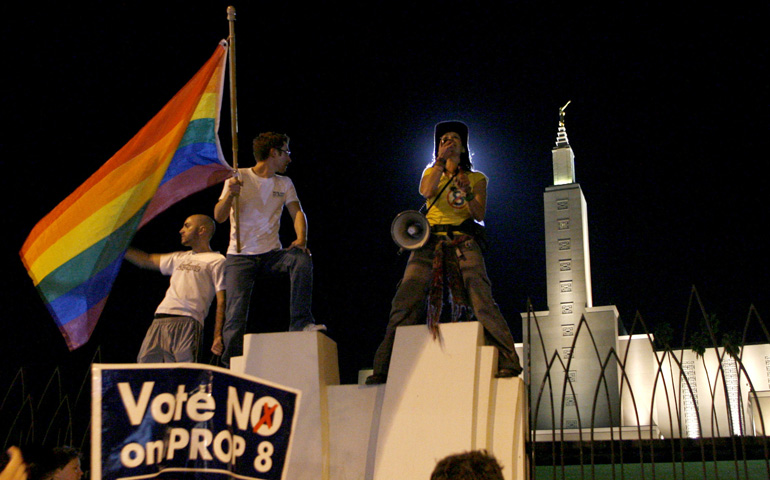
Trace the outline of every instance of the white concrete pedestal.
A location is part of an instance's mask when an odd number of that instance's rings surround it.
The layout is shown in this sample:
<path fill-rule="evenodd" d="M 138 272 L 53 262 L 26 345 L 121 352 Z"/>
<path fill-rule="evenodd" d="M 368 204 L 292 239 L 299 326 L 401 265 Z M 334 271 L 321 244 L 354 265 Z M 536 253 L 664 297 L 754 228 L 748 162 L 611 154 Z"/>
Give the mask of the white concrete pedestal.
<path fill-rule="evenodd" d="M 441 324 L 441 341 L 434 341 L 425 325 L 398 328 L 387 385 L 339 385 L 336 344 L 322 333 L 289 332 L 245 336 L 244 356 L 232 360 L 231 369 L 302 390 L 302 399 L 286 478 L 293 480 L 426 480 L 437 462 L 446 455 L 484 448 L 494 455 L 502 465 L 506 480 L 526 479 L 526 458 L 524 446 L 528 431 L 525 387 L 520 378 L 495 379 L 497 350 L 483 345 L 483 328 L 476 322 Z"/>
<path fill-rule="evenodd" d="M 450 454 L 482 449 L 492 452 L 504 468 L 507 479 L 526 478 L 515 474 L 514 470 L 525 471 L 515 465 L 524 465 L 524 441 L 527 433 L 525 399 L 523 382 L 517 378 L 494 379 L 497 368 L 497 349 L 483 346 L 483 329 L 478 322 L 440 324 L 440 341 L 434 340 L 425 325 L 403 327 L 398 329 L 379 422 L 374 480 L 407 479 L 424 479 L 429 477 L 437 461 Z"/>
<path fill-rule="evenodd" d="M 231 365 L 233 369 L 238 368 L 240 372 L 301 390 L 302 395 L 286 478 L 294 480 L 316 480 L 329 478 L 329 436 L 327 386 L 340 384 L 336 344 L 329 338 L 317 332 L 285 332 L 244 336 L 244 355 Z"/>

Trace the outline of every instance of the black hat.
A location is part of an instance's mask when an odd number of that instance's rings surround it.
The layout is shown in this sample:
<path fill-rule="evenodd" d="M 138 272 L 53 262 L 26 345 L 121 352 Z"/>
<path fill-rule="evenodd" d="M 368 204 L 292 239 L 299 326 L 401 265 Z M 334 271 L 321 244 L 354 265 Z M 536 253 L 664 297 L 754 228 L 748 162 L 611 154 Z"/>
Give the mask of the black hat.
<path fill-rule="evenodd" d="M 463 145 L 467 151 L 469 151 L 468 142 L 469 132 L 468 127 L 464 122 L 453 120 L 451 121 L 446 121 L 436 124 L 435 129 L 434 157 L 438 155 L 438 149 L 441 137 L 448 132 L 454 132 L 460 135 Z"/>

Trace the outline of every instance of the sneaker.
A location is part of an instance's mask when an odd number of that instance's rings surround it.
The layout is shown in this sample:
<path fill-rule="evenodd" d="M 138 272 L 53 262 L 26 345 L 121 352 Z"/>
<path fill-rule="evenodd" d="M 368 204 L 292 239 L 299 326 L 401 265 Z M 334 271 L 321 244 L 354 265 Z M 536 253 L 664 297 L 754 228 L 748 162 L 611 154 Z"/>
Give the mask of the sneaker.
<path fill-rule="evenodd" d="M 387 375 L 379 374 L 373 374 L 369 376 L 368 376 L 365 381 L 365 385 L 375 385 L 382 384 L 386 383 L 387 377 Z"/>
<path fill-rule="evenodd" d="M 309 323 L 303 328 L 303 331 L 306 332 L 327 331 L 327 328 L 325 325 L 321 324 L 315 324 Z"/>
<path fill-rule="evenodd" d="M 500 368 L 497 373 L 496 372 L 495 378 L 505 378 L 516 377 L 521 373 L 520 369 L 519 371 L 509 368 Z"/>

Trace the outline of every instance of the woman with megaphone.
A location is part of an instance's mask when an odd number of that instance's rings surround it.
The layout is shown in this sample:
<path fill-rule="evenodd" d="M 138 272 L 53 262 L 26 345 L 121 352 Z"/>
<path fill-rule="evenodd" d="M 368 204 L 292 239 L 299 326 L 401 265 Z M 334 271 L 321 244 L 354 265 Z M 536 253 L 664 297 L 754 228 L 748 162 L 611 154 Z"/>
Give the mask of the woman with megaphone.
<path fill-rule="evenodd" d="M 517 376 L 522 370 L 514 346 L 514 341 L 509 328 L 492 296 L 490 282 L 487 276 L 483 256 L 487 244 L 483 224 L 486 211 L 487 189 L 487 177 L 481 172 L 473 170 L 468 144 L 468 126 L 461 121 L 447 121 L 435 125 L 434 162 L 423 172 L 419 191 L 427 201 L 426 219 L 430 230 L 423 238 L 414 240 L 420 229 L 402 216 L 396 218 L 394 226 L 405 227 L 406 232 L 392 232 L 394 240 L 404 249 L 412 250 L 405 271 L 394 298 L 385 337 L 375 353 L 373 374 L 366 379 L 366 384 L 380 384 L 386 381 L 397 327 L 416 324 L 425 320 L 434 337 L 438 338 L 438 325 L 443 317 L 453 321 L 476 320 L 483 324 L 486 342 L 499 350 L 497 378 Z M 444 308 L 445 300 L 449 309 Z"/>

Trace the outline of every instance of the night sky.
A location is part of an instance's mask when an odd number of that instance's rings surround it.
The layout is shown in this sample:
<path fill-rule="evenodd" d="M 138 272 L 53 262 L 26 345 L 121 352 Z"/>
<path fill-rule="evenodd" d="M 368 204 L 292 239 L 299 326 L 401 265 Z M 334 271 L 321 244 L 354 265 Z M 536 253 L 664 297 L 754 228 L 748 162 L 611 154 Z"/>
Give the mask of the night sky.
<path fill-rule="evenodd" d="M 389 235 L 391 221 L 400 211 L 419 208 L 418 180 L 431 155 L 433 126 L 440 120 L 459 119 L 468 123 L 475 166 L 490 177 L 486 225 L 493 244 L 486 261 L 495 296 L 517 340 L 521 341 L 520 314 L 530 298 L 535 310 L 546 310 L 542 191 L 552 183 L 551 151 L 556 141 L 559 108 L 567 102 L 566 129 L 576 156 L 576 175 L 588 203 L 594 305 L 616 305 L 627 328 L 638 311 L 649 324 L 682 325 L 693 286 L 708 310 L 727 324 L 742 328 L 752 304 L 767 318 L 770 301 L 762 192 L 766 192 L 768 117 L 768 45 L 764 14 L 731 4 L 711 7 L 698 3 L 661 8 L 641 1 L 629 6 L 564 6 L 548 2 L 337 2 L 235 2 L 240 166 L 253 166 L 250 143 L 259 131 L 280 131 L 290 135 L 293 162 L 288 169 L 307 215 L 315 269 L 314 314 L 338 345 L 343 383 L 354 383 L 357 369 L 368 368 L 386 325 L 391 299 L 406 262 Z M 18 251 L 34 225 L 126 143 L 198 70 L 228 33 L 225 1 L 108 2 L 60 2 L 36 10 L 4 6 L 2 35 L 5 48 L 2 105 L 6 119 L 0 143 L 7 231 L 3 256 L 2 362 L 6 367 L 87 364 L 98 348 L 101 362 L 132 362 L 169 279 L 127 264 L 122 269 L 91 342 L 70 354 L 19 260 Z M 190 213 L 212 214 L 219 186 L 190 197 L 160 215 L 135 236 L 134 245 L 155 253 L 179 249 L 178 229 Z M 276 281 L 255 294 L 252 332 L 279 331 L 288 328 L 286 286 Z M 220 136 L 227 160 L 231 160 L 229 102 L 224 98 Z M 229 225 L 221 225 L 211 246 L 225 252 Z M 283 244 L 294 239 L 288 228 Z"/>

